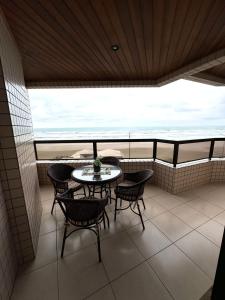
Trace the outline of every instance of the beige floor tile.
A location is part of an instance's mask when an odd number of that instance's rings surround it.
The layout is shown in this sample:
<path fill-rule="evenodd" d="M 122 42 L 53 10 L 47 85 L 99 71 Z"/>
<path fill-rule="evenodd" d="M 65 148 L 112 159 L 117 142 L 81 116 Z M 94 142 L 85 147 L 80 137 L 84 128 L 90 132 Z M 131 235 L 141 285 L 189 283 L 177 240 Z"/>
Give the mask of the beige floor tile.
<path fill-rule="evenodd" d="M 126 228 L 120 223 L 118 219 L 115 222 L 114 219 L 114 213 L 110 212 L 108 214 L 110 224 L 109 229 L 106 221 L 106 228 L 104 229 L 103 223 L 101 226 L 100 235 L 101 239 L 105 239 L 106 238 L 115 236 L 116 234 L 125 230 Z"/>
<path fill-rule="evenodd" d="M 175 214 L 175 215 L 188 225 L 192 227 L 193 228 L 195 228 L 208 221 L 210 219 L 194 209 L 190 206 L 186 204 L 183 205 L 179 206 L 171 210 L 171 213 Z"/>
<path fill-rule="evenodd" d="M 13 293 L 11 299 L 14 300 L 29 300 L 33 299 L 38 300 L 54 300 L 58 298 L 57 279 L 57 263 L 53 263 L 46 266 L 28 274 L 24 275 L 18 277 L 15 283 Z"/>
<path fill-rule="evenodd" d="M 45 202 L 43 201 L 53 200 L 54 194 L 54 190 L 52 186 L 53 185 L 43 185 L 41 186 L 40 187 L 41 202 L 42 201 Z"/>
<path fill-rule="evenodd" d="M 139 250 L 145 258 L 149 258 L 150 257 L 171 244 L 171 241 L 168 240 L 165 235 L 160 232 L 156 227 L 156 226 L 149 221 L 145 221 L 145 230 L 143 231 L 141 224 L 137 225 L 133 227 L 128 232 L 129 235 Z"/>
<path fill-rule="evenodd" d="M 103 264 L 98 262 L 97 245 L 93 245 L 91 246 L 59 260 L 58 266 L 59 286 L 59 300 L 70 300 L 82 299 L 90 295 L 102 287 L 104 287 L 108 282 L 104 269 Z"/>
<path fill-rule="evenodd" d="M 158 300 L 168 300 L 173 298 L 169 294 L 149 265 L 147 263 L 143 263 L 121 277 L 112 283 L 112 286 L 117 300 L 138 300 L 136 299 L 147 300 L 151 299 Z"/>
<path fill-rule="evenodd" d="M 212 218 L 223 211 L 223 209 L 217 206 L 213 205 L 209 202 L 203 199 L 197 199 L 199 200 L 194 200 L 187 203 L 187 205 L 191 205 L 190 206 L 206 216 L 210 218 Z"/>
<path fill-rule="evenodd" d="M 151 222 L 153 222 L 170 240 L 175 241 L 183 236 L 192 230 L 192 228 L 187 225 L 174 215 L 173 214 L 169 212 L 166 212 L 152 219 Z"/>
<path fill-rule="evenodd" d="M 161 206 L 161 205 L 151 198 L 152 199 L 146 199 L 145 202 L 146 209 L 144 210 L 142 207 L 142 213 L 149 219 L 155 217 L 159 215 L 167 210 L 166 208 Z"/>
<path fill-rule="evenodd" d="M 43 214 L 42 217 L 41 221 L 40 230 L 39 234 L 42 235 L 56 230 L 57 222 L 57 220 L 55 216 L 50 214 Z"/>
<path fill-rule="evenodd" d="M 115 298 L 113 294 L 112 289 L 110 285 L 107 285 L 107 286 L 101 289 L 89 297 L 85 299 L 89 300 L 114 300 Z"/>
<path fill-rule="evenodd" d="M 163 282 L 175 299 L 180 300 L 187 300 L 194 299 L 196 300 L 200 298 L 212 284 L 211 280 L 207 276 L 185 255 L 176 247 L 176 246 L 172 245 L 167 248 L 156 255 L 149 260 L 150 264 L 157 274 L 162 282 Z"/>
<path fill-rule="evenodd" d="M 133 212 L 129 209 L 126 210 L 117 212 L 116 222 L 118 220 L 121 225 L 124 229 L 128 229 L 131 228 L 131 227 L 141 223 L 141 221 L 140 217 Z M 146 221 L 147 219 L 143 213 L 142 214 L 143 220 Z M 141 203 L 140 206 L 142 205 Z M 125 204 L 127 204 L 126 202 Z"/>
<path fill-rule="evenodd" d="M 221 245 L 222 235 L 223 237 L 224 226 L 212 220 L 210 220 L 210 221 L 202 225 L 198 228 L 196 230 L 202 234 L 217 245 L 218 246 L 220 247 Z"/>
<path fill-rule="evenodd" d="M 47 201 L 43 201 L 42 204 L 43 211 L 41 212 L 44 214 L 50 214 L 52 208 L 53 200 L 45 200 Z M 55 205 L 54 211 L 55 213 L 56 206 L 59 204 Z"/>
<path fill-rule="evenodd" d="M 152 198 L 160 205 L 165 208 L 169 210 L 173 208 L 183 204 L 183 201 L 178 197 L 174 195 L 167 193 L 168 194 L 159 195 Z"/>
<path fill-rule="evenodd" d="M 93 244 L 97 242 L 96 236 L 92 231 L 85 229 L 84 230 L 80 230 L 71 234 L 66 240 L 65 244 L 64 253 L 64 257 L 65 257 L 76 252 Z M 64 229 L 62 229 L 57 232 L 57 250 L 59 257 L 61 254 L 62 243 L 63 239 Z M 68 230 L 68 233 L 72 231 L 76 227 L 70 226 Z"/>
<path fill-rule="evenodd" d="M 204 271 L 213 281 L 215 274 L 219 253 L 219 247 L 216 246 L 206 238 L 199 233 L 195 231 L 194 231 L 189 234 L 183 238 L 176 242 L 176 244 L 193 262 L 199 266 L 202 271 Z"/>
<path fill-rule="evenodd" d="M 211 203 L 215 205 L 223 208 L 224 210 L 225 208 L 225 189 L 215 189 L 209 193 L 206 197 L 207 200 Z"/>
<path fill-rule="evenodd" d="M 213 218 L 213 220 L 223 225 L 224 227 L 225 225 L 225 211 Z"/>
<path fill-rule="evenodd" d="M 145 184 L 145 190 L 144 197 L 150 197 L 158 195 L 162 193 L 164 193 L 164 191 L 159 187 L 155 185 L 151 184 L 147 184 L 146 186 Z"/>
<path fill-rule="evenodd" d="M 214 185 L 210 184 L 206 184 L 195 188 L 192 190 L 194 194 L 195 194 L 200 197 L 202 197 L 206 196 L 212 191 L 215 189 Z"/>
<path fill-rule="evenodd" d="M 199 198 L 193 190 L 189 190 L 178 194 L 177 196 L 182 197 L 180 198 L 184 199 L 184 202 L 188 202 Z"/>
<path fill-rule="evenodd" d="M 139 252 L 135 245 L 133 244 L 128 235 L 124 232 L 118 233 L 116 237 L 106 239 L 102 241 L 101 245 L 103 261 L 110 280 L 114 279 L 126 272 L 144 260 L 144 258 Z"/>
<path fill-rule="evenodd" d="M 46 265 L 54 262 L 57 260 L 56 241 L 56 231 L 49 233 L 40 236 L 39 239 L 36 256 L 34 260 L 26 265 L 24 268 L 24 273 L 30 272 Z"/>

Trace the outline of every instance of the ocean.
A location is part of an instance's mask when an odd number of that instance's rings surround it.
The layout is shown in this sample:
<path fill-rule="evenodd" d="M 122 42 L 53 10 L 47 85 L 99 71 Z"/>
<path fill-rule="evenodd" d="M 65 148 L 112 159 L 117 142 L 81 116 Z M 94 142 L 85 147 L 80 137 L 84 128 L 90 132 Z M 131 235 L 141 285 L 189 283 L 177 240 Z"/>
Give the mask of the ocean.
<path fill-rule="evenodd" d="M 107 127 L 103 128 L 98 127 L 88 128 L 34 128 L 34 133 L 35 139 L 46 139 L 44 140 L 55 139 L 59 140 L 62 139 L 73 139 L 77 140 L 86 139 L 117 139 L 154 138 L 171 139 L 176 140 L 189 139 L 212 138 L 221 137 L 225 137 L 225 127 L 218 127 L 174 127 L 169 129 L 165 127 L 157 127 L 152 128 L 146 127 L 126 128 L 122 127 Z"/>

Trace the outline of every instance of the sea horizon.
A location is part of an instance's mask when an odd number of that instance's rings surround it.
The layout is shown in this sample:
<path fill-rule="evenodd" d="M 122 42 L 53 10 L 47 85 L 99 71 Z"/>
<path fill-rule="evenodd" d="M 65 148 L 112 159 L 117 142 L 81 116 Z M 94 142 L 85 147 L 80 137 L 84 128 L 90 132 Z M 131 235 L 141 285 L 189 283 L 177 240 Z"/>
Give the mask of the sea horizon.
<path fill-rule="evenodd" d="M 133 128 L 127 127 L 90 127 L 70 128 L 72 127 L 64 128 L 34 128 L 34 137 L 37 139 L 102 139 L 106 139 L 139 138 L 152 138 L 175 139 L 179 140 L 184 139 L 192 139 L 225 137 L 225 126 L 203 126 L 199 127 L 195 126 L 176 126 L 169 128 L 161 126 L 155 127 L 149 127 L 134 127 Z"/>

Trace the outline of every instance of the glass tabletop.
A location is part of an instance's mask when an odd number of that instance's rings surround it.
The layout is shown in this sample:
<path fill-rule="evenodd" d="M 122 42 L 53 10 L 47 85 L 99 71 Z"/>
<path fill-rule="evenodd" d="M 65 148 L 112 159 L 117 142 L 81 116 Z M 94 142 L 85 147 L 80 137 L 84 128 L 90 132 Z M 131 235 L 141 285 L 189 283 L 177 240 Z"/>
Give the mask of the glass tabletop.
<path fill-rule="evenodd" d="M 121 176 L 122 172 L 122 170 L 117 166 L 103 164 L 102 163 L 100 172 L 96 173 L 94 171 L 93 165 L 82 166 L 82 167 L 77 168 L 72 172 L 71 177 L 76 181 L 82 183 L 97 185 L 99 184 L 99 185 L 116 180 L 117 178 Z"/>

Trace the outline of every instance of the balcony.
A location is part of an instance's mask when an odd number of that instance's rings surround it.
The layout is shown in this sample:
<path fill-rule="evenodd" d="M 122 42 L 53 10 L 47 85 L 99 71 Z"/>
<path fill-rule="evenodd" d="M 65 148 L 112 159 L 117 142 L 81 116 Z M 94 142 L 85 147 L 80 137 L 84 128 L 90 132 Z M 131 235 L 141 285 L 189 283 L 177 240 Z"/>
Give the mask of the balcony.
<path fill-rule="evenodd" d="M 107 299 L 156 299 L 197 300 L 212 286 L 225 222 L 224 184 L 225 180 L 224 139 L 207 139 L 195 141 L 152 140 L 96 141 L 75 141 L 68 153 L 47 154 L 43 142 L 33 142 L 33 129 L 28 88 L 117 87 L 159 88 L 173 82 L 182 79 L 218 86 L 225 86 L 225 13 L 223 1 L 131 1 L 0 1 L 0 243 L 0 299 L 6 300 L 47 299 Z M 102 152 L 112 148 L 121 156 L 121 166 L 124 171 L 132 171 L 148 168 L 154 169 L 154 178 L 147 188 L 145 195 L 147 207 L 143 213 L 146 230 L 142 231 L 138 220 L 127 212 L 119 214 L 116 224 L 112 219 L 113 204 L 107 208 L 111 219 L 110 230 L 101 230 L 103 262 L 97 263 L 96 246 L 92 236 L 86 233 L 71 236 L 66 245 L 65 256 L 62 260 L 58 254 L 61 246 L 63 219 L 57 206 L 52 217 L 49 213 L 53 195 L 46 176 L 47 167 L 55 160 L 63 159 L 75 167 L 87 163 Z M 224 99 L 222 94 L 221 103 L 214 101 L 215 92 L 208 118 L 202 114 L 207 124 L 220 117 L 224 125 L 224 109 L 219 108 Z M 200 113 L 207 100 L 205 96 L 199 108 Z M 173 102 L 165 96 L 165 106 Z M 224 273 L 220 290 L 224 292 Z M 154 114 L 146 112 L 147 121 Z M 193 101 L 200 101 L 196 92 Z M 218 115 L 213 109 L 218 105 Z M 120 119 L 128 111 L 123 110 Z M 123 142 L 124 149 L 118 147 Z M 72 142 L 64 141 L 67 146 Z M 158 122 L 165 122 L 162 117 Z M 202 122 L 197 117 L 197 124 Z"/>
<path fill-rule="evenodd" d="M 35 291 L 40 298 L 49 299 L 114 299 L 149 299 L 149 294 L 155 299 L 200 299 L 213 285 L 225 222 L 225 187 L 223 183 L 224 177 L 224 138 L 212 139 L 178 141 L 168 140 L 81 140 L 77 141 L 65 140 L 35 141 L 35 151 L 37 160 L 39 179 L 41 186 L 41 199 L 43 211 L 36 258 L 33 262 L 26 265 L 16 281 L 12 299 L 30 299 Z M 109 145 L 115 151 L 121 143 L 126 154 L 125 158 L 121 160 L 121 166 L 124 171 L 134 171 L 149 167 L 154 169 L 155 175 L 151 183 L 146 186 L 145 195 L 146 210 L 142 209 L 146 230 L 142 230 L 139 217 L 128 211 L 120 212 L 115 223 L 113 219 L 114 202 L 106 207 L 110 220 L 110 229 L 101 229 L 101 243 L 103 262 L 99 265 L 97 257 L 95 236 L 90 232 L 82 231 L 69 237 L 66 244 L 64 258 L 60 259 L 64 223 L 64 219 L 60 207 L 56 205 L 53 216 L 50 212 L 53 198 L 53 190 L 46 176 L 47 166 L 51 163 L 57 161 L 57 150 L 61 153 L 61 159 L 76 167 L 87 163 Z M 88 148 L 89 157 L 63 157 L 66 150 L 80 153 Z M 136 149 L 142 148 L 142 157 L 135 157 Z M 49 156 L 52 145 L 55 153 Z"/>
<path fill-rule="evenodd" d="M 143 210 L 144 219 L 146 230 L 142 231 L 139 218 L 127 211 L 119 214 L 116 224 L 113 220 L 113 213 L 114 205 L 109 205 L 107 209 L 110 219 L 110 229 L 101 229 L 103 263 L 98 263 L 95 239 L 94 233 L 84 231 L 70 236 L 66 244 L 64 259 L 60 258 L 62 238 L 63 217 L 60 208 L 56 205 L 53 216 L 50 213 L 53 196 L 53 191 L 50 185 L 41 186 L 41 197 L 43 212 L 36 258 L 32 263 L 28 264 L 16 281 L 12 298 L 17 300 L 31 299 L 35 293 L 40 299 L 149 299 L 149 295 L 155 299 L 199 299 L 211 287 L 213 283 L 225 220 L 225 184 L 214 183 L 201 186 L 190 191 L 173 195 L 152 184 L 146 186 L 145 194 L 146 210 Z"/>

